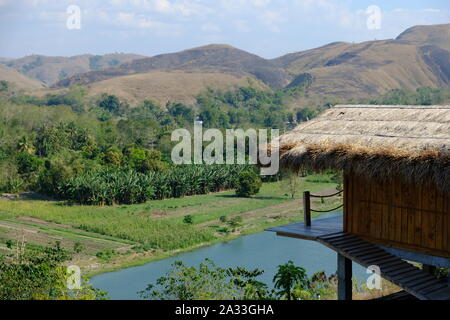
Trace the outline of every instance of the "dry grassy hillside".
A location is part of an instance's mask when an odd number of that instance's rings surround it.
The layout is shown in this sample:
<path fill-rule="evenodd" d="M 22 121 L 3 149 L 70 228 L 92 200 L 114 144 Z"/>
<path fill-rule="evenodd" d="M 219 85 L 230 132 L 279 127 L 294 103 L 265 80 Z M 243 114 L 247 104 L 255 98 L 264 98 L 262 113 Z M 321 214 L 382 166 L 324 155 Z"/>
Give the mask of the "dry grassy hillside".
<path fill-rule="evenodd" d="M 314 76 L 314 81 L 309 91 L 309 96 L 332 95 L 339 97 L 358 97 L 378 94 L 394 88 L 414 89 L 421 86 L 440 87 L 446 87 L 450 85 L 450 51 L 446 50 L 450 45 L 450 24 L 446 25 L 430 26 L 424 27 L 420 26 L 409 29 L 403 33 L 395 40 L 372 41 L 354 44 L 339 42 L 315 49 L 287 55 L 274 60 L 278 66 L 284 68 L 291 74 L 309 73 Z"/>
<path fill-rule="evenodd" d="M 106 67 L 115 59 L 115 55 L 94 58 L 95 66 L 92 60 L 93 56 L 78 56 L 69 59 L 82 60 L 98 70 L 76 74 L 60 80 L 53 89 L 65 88 L 75 84 L 90 86 L 92 96 L 104 92 L 113 93 L 130 100 L 153 99 L 164 104 L 168 100 L 192 103 L 196 94 L 208 86 L 225 89 L 246 84 L 246 77 L 258 79 L 257 85 L 263 87 L 279 88 L 302 84 L 303 79 L 313 80 L 307 92 L 307 100 L 303 97 L 298 101 L 291 101 L 295 105 L 332 97 L 345 99 L 374 96 L 393 88 L 414 89 L 421 86 L 438 87 L 450 87 L 450 24 L 445 25 L 417 26 L 406 30 L 395 39 L 355 43 L 335 42 L 318 48 L 286 55 L 276 59 L 268 60 L 227 45 L 210 45 L 168 54 L 163 54 L 148 58 L 134 59 L 114 67 Z M 19 69 L 28 69 L 27 73 L 39 78 L 48 78 L 47 72 L 55 74 L 53 69 L 60 65 L 58 57 L 52 58 L 47 57 L 41 67 L 37 61 L 18 64 L 18 60 L 14 61 Z M 81 63 L 74 63 L 70 72 L 76 73 Z M 122 55 L 123 60 L 134 57 Z M 51 65 L 50 58 L 56 61 Z"/>
<path fill-rule="evenodd" d="M 281 88 L 289 83 L 290 77 L 284 70 L 276 66 L 270 61 L 236 48 L 226 45 L 209 45 L 175 53 L 158 55 L 153 57 L 134 60 L 123 64 L 118 67 L 95 71 L 77 75 L 60 81 L 56 85 L 60 87 L 66 87 L 75 84 L 79 84 L 83 85 L 116 77 L 153 71 L 176 71 L 181 70 L 186 72 L 203 73 L 220 73 L 238 76 L 251 76 L 256 78 L 274 88 Z"/>
<path fill-rule="evenodd" d="M 44 88 L 44 84 L 36 80 L 31 79 L 24 75 L 11 68 L 6 67 L 0 64 L 0 80 L 5 80 L 14 84 L 15 88 L 30 91 L 38 90 Z"/>
<path fill-rule="evenodd" d="M 159 103 L 163 106 L 169 101 L 193 104 L 197 95 L 206 88 L 209 87 L 216 89 L 230 89 L 248 85 L 261 89 L 268 89 L 268 87 L 256 79 L 251 79 L 244 76 L 235 76 L 227 74 L 217 73 L 205 73 L 195 72 L 191 73 L 181 72 L 169 72 L 153 71 L 155 72 L 118 77 L 94 83 L 87 86 L 90 88 L 89 95 L 94 96 L 104 93 L 114 94 L 121 98 L 132 102 L 141 101 L 145 99 L 150 99 Z"/>
<path fill-rule="evenodd" d="M 430 45 L 437 46 L 446 50 L 450 51 L 450 29 L 449 24 L 440 24 L 442 25 L 420 26 L 415 26 L 406 30 L 397 37 L 397 40 L 404 40 L 421 44 L 426 44 Z"/>
<path fill-rule="evenodd" d="M 64 78 L 69 77 L 75 74 L 87 72 L 93 70 L 101 69 L 119 65 L 134 59 L 142 58 L 142 56 L 133 54 L 111 54 L 100 56 L 90 55 L 86 54 L 72 57 L 51 57 L 39 55 L 33 55 L 17 59 L 0 60 L 1 63 L 34 79 L 36 79 L 50 85 Z"/>

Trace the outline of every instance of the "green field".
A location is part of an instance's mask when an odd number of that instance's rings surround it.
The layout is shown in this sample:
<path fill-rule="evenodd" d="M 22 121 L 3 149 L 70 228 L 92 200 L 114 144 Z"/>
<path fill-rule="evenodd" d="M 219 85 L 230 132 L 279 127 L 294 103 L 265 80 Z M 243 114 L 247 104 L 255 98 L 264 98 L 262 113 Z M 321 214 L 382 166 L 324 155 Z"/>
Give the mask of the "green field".
<path fill-rule="evenodd" d="M 0 200 L 0 246 L 8 239 L 19 240 L 21 236 L 28 242 L 43 245 L 50 242 L 59 241 L 69 250 L 77 241 L 83 244 L 84 252 L 76 257 L 81 260 L 94 257 L 97 253 L 109 248 L 118 253 L 112 259 L 116 259 L 118 264 L 129 263 L 134 259 L 153 258 L 182 250 L 187 250 L 203 245 L 234 238 L 241 235 L 261 231 L 268 227 L 302 220 L 301 190 L 309 190 L 313 192 L 333 190 L 335 186 L 328 175 L 312 175 L 304 178 L 294 200 L 288 194 L 287 181 L 264 183 L 259 194 L 251 198 L 237 198 L 232 191 L 174 199 L 152 201 L 142 204 L 119 206 L 88 206 L 70 205 L 64 202 L 22 199 L 16 200 Z M 312 204 L 317 208 L 331 208 L 343 200 L 337 198 L 333 198 L 324 203 L 318 201 Z M 182 221 L 186 215 L 192 215 L 193 224 L 188 224 Z M 237 216 L 241 217 L 238 225 L 230 225 L 229 221 Z M 116 263 L 108 261 L 117 267 Z"/>

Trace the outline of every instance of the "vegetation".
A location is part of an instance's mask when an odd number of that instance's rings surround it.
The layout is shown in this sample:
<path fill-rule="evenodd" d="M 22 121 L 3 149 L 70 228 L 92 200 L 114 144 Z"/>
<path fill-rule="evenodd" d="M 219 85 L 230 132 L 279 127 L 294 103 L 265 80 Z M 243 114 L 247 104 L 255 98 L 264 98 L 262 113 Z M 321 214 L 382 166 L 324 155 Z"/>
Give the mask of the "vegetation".
<path fill-rule="evenodd" d="M 198 268 L 186 266 L 182 261 L 175 262 L 170 270 L 154 284 L 149 284 L 145 291 L 138 292 L 142 297 L 148 299 L 171 300 L 267 300 L 282 299 L 313 300 L 334 292 L 333 285 L 322 271 L 308 278 L 304 269 L 294 266 L 292 261 L 280 266 L 278 271 L 274 278 L 275 288 L 281 289 L 280 291 L 270 290 L 267 284 L 260 282 L 257 277 L 265 272 L 259 269 L 251 270 L 242 267 L 230 268 L 221 268 L 216 266 L 212 260 L 206 259 Z"/>
<path fill-rule="evenodd" d="M 450 99 L 450 89 L 446 88 L 441 88 L 419 87 L 414 91 L 403 89 L 392 89 L 378 97 L 370 99 L 364 99 L 360 100 L 361 103 L 365 103 L 383 105 L 431 105 L 442 104 Z"/>
<path fill-rule="evenodd" d="M 303 290 L 307 289 L 308 281 L 305 269 L 295 266 L 292 261 L 288 261 L 288 263 L 284 265 L 279 265 L 277 274 L 276 274 L 273 279 L 275 289 L 279 290 L 277 293 L 279 296 L 284 297 L 288 300 L 292 300 L 293 294 L 293 290 L 297 287 Z"/>
<path fill-rule="evenodd" d="M 70 259 L 70 253 L 60 247 L 58 243 L 53 247 L 33 248 L 29 248 L 23 243 L 19 243 L 14 249 L 12 254 L 4 256 L 0 255 L 0 300 L 89 300 L 104 299 L 105 293 L 93 288 L 85 282 L 80 289 L 68 289 L 68 279 L 70 275 L 62 263 Z"/>
<path fill-rule="evenodd" d="M 241 197 L 249 197 L 254 195 L 258 193 L 261 187 L 262 183 L 261 179 L 255 172 L 251 170 L 247 170 L 240 173 L 238 177 L 238 181 L 236 191 L 236 195 L 237 195 Z"/>
<path fill-rule="evenodd" d="M 283 186 L 287 181 L 264 183 L 258 195 L 250 198 L 236 197 L 233 190 L 187 197 L 156 200 L 141 204 L 108 206 L 71 205 L 64 202 L 54 201 L 18 199 L 12 200 L 0 199 L 0 244 L 7 239 L 16 239 L 16 233 L 9 232 L 7 228 L 3 231 L 2 226 L 12 226 L 19 229 L 25 228 L 30 229 L 30 234 L 42 235 L 42 240 L 37 238 L 37 242 L 45 245 L 53 235 L 64 239 L 64 247 L 71 251 L 76 242 L 82 242 L 86 249 L 86 259 L 107 248 L 113 249 L 120 254 L 112 256 L 112 260 L 126 260 L 128 255 L 138 252 L 142 254 L 140 258 L 152 259 L 165 256 L 176 250 L 192 248 L 201 245 L 231 239 L 237 236 L 261 231 L 269 227 L 301 220 L 302 216 L 298 204 L 289 197 L 284 195 Z M 329 175 L 311 175 L 303 179 L 304 187 L 314 192 L 335 186 Z M 329 208 L 335 206 L 335 202 L 314 203 L 315 208 Z M 187 214 L 192 216 L 192 225 L 182 222 Z M 20 217 L 29 217 L 38 221 L 24 220 Z M 128 249 L 122 251 L 116 250 L 127 245 Z M 97 241 L 95 239 L 103 239 L 109 242 Z M 333 199 L 339 203 L 342 199 Z M 279 214 L 282 207 L 283 214 Z"/>
<path fill-rule="evenodd" d="M 63 93 L 51 94 L 41 97 L 26 95 L 19 92 L 10 92 L 6 81 L 0 94 L 0 130 L 1 134 L 0 153 L 0 191 L 10 193 L 37 191 L 58 199 L 64 199 L 83 204 L 107 205 L 114 204 L 144 202 L 150 199 L 160 199 L 207 193 L 236 187 L 236 178 L 245 167 L 216 166 L 178 167 L 172 165 L 169 159 L 172 145 L 169 138 L 172 130 L 181 127 L 192 129 L 195 112 L 203 122 L 205 127 L 236 128 L 245 127 L 262 127 L 285 128 L 287 123 L 295 118 L 294 113 L 289 113 L 283 103 L 283 92 L 270 93 L 247 87 L 225 92 L 209 90 L 199 96 L 195 109 L 180 103 L 168 103 L 165 108 L 146 100 L 140 105 L 131 107 L 126 101 L 120 101 L 115 95 L 103 95 L 96 99 L 88 98 L 84 87 L 72 87 Z"/>
<path fill-rule="evenodd" d="M 8 82 L 2 82 L 0 93 L 0 191 L 10 193 L 37 191 L 59 199 L 64 199 L 83 204 L 105 205 L 144 202 L 150 199 L 160 199 L 208 193 L 237 187 L 236 177 L 245 167 L 231 169 L 226 166 L 200 167 L 175 167 L 169 161 L 172 144 L 169 137 L 173 129 L 181 127 L 192 129 L 194 118 L 202 119 L 205 127 L 226 128 L 278 128 L 283 130 L 291 128 L 299 121 L 305 121 L 314 117 L 321 108 L 288 109 L 286 105 L 292 97 L 301 96 L 312 83 L 312 78 L 306 74 L 298 79 L 298 83 L 285 89 L 273 91 L 262 91 L 249 86 L 227 91 L 207 89 L 197 97 L 196 105 L 192 107 L 171 101 L 164 108 L 151 101 L 144 101 L 138 105 L 132 106 L 113 95 L 102 95 L 96 98 L 88 98 L 86 88 L 74 86 L 61 93 L 38 97 L 12 91 Z M 377 98 L 353 102 L 385 104 L 430 104 L 441 103 L 450 97 L 447 89 L 418 88 L 414 93 L 406 90 L 393 90 Z M 243 196 L 251 196 L 257 184 L 239 189 Z"/>

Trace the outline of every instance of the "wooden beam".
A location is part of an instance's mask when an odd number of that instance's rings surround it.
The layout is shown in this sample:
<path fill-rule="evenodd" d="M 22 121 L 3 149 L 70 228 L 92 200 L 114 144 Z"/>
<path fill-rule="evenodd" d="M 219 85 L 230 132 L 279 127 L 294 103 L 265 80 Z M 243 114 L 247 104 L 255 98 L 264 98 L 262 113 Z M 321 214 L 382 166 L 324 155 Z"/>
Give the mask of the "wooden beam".
<path fill-rule="evenodd" d="M 344 256 L 338 253 L 337 256 L 337 264 L 338 286 L 338 300 L 352 300 L 352 261 Z"/>
<path fill-rule="evenodd" d="M 311 212 L 310 193 L 309 191 L 305 191 L 303 194 L 303 198 L 304 214 L 304 220 L 305 226 L 310 227 L 311 225 Z"/>

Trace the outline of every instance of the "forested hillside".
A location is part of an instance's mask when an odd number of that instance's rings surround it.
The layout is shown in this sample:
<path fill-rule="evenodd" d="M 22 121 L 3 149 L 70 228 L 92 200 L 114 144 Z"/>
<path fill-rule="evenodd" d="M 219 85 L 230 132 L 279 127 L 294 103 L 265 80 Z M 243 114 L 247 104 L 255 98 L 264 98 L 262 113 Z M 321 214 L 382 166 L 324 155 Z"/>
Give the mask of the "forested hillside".
<path fill-rule="evenodd" d="M 178 127 L 191 130 L 195 119 L 202 120 L 205 128 L 277 128 L 283 131 L 294 127 L 298 122 L 310 119 L 330 104 L 318 105 L 313 108 L 287 108 L 290 99 L 302 99 L 309 85 L 291 87 L 270 92 L 247 87 L 227 91 L 208 89 L 199 94 L 193 107 L 177 102 L 170 102 L 163 106 L 149 100 L 134 105 L 113 95 L 104 94 L 92 99 L 84 87 L 72 87 L 63 93 L 40 96 L 27 95 L 20 91 L 11 90 L 9 83 L 2 80 L 0 102 L 0 191 L 10 193 L 37 191 L 55 198 L 68 199 L 79 203 L 96 204 L 130 203 L 143 202 L 149 199 L 159 199 L 218 191 L 236 187 L 236 176 L 247 167 L 203 166 L 180 169 L 172 164 L 170 155 L 173 144 L 170 140 L 171 132 Z M 398 104 L 438 104 L 450 100 L 450 89 L 435 89 L 423 87 L 413 91 L 396 89 L 376 98 L 340 101 L 344 103 Z"/>

